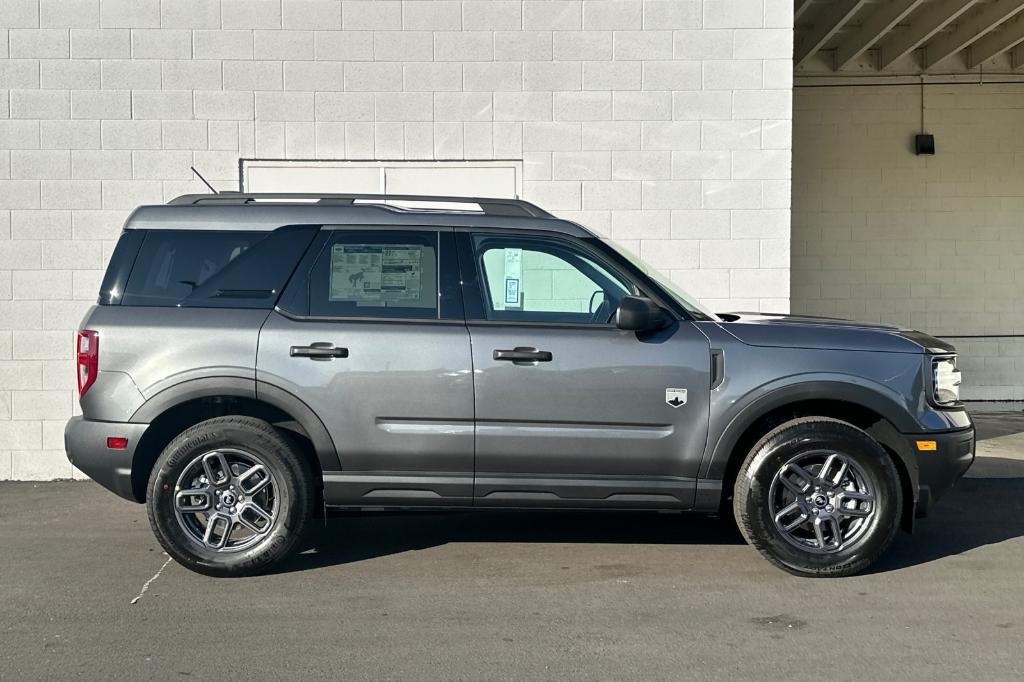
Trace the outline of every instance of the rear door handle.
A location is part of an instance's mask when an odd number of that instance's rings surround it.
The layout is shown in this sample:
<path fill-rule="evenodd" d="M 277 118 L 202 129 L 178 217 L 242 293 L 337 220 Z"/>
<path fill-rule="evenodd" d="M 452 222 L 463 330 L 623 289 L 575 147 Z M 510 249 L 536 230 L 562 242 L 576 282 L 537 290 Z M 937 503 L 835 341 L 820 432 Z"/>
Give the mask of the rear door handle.
<path fill-rule="evenodd" d="M 538 350 L 532 347 L 517 347 L 511 350 L 503 350 L 497 349 L 493 351 L 493 359 L 497 361 L 510 361 L 518 365 L 533 365 L 539 362 L 550 362 L 553 357 L 551 352 Z"/>
<path fill-rule="evenodd" d="M 315 360 L 331 360 L 335 358 L 347 358 L 349 353 L 347 348 L 339 347 L 335 347 L 332 343 L 326 342 L 317 342 L 306 346 L 291 346 L 289 352 L 290 357 L 304 357 Z"/>

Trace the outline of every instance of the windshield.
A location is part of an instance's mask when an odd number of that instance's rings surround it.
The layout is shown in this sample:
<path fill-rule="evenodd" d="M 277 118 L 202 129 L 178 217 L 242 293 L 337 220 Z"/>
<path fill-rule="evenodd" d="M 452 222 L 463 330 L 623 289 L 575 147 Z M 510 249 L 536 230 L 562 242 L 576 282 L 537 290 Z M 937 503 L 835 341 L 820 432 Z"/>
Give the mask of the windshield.
<path fill-rule="evenodd" d="M 633 265 L 656 283 L 680 305 L 688 311 L 705 316 L 710 320 L 719 321 L 717 315 L 698 303 L 695 298 L 686 292 L 669 278 L 644 262 L 634 253 L 622 245 L 603 240 L 602 242 L 624 257 Z"/>

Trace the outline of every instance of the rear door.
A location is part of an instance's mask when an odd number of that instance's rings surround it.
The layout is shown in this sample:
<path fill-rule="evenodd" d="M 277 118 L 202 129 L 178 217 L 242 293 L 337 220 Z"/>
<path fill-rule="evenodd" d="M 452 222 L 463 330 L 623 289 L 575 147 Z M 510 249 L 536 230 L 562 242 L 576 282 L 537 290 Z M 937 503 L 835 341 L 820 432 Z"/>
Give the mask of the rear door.
<path fill-rule="evenodd" d="M 709 341 L 689 321 L 681 320 L 659 333 L 638 333 L 617 329 L 611 322 L 619 300 L 626 294 L 643 294 L 635 283 L 582 240 L 559 236 L 477 232 L 459 233 L 468 324 L 472 341 L 477 421 L 475 503 L 479 506 L 602 507 L 691 507 L 707 432 L 710 373 Z"/>
<path fill-rule="evenodd" d="M 308 254 L 260 333 L 257 367 L 257 391 L 269 384 L 289 392 L 307 404 L 326 426 L 338 453 L 341 470 L 324 472 L 327 504 L 407 506 L 471 503 L 473 466 L 473 395 L 470 341 L 463 317 L 453 233 L 447 229 L 328 228 Z"/>

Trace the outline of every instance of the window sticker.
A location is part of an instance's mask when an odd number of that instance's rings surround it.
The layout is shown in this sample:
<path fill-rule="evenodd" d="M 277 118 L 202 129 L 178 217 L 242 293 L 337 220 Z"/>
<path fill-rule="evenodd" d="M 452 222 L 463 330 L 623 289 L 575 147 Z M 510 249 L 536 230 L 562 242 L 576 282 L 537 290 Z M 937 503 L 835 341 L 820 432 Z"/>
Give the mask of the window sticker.
<path fill-rule="evenodd" d="M 506 305 L 516 305 L 519 301 L 519 290 L 520 280 L 515 278 L 507 277 L 505 280 L 505 294 L 504 301 Z"/>
<path fill-rule="evenodd" d="M 520 296 L 521 292 L 522 270 L 522 249 L 516 248 L 506 248 L 504 252 L 505 288 L 504 303 L 506 308 L 511 307 L 517 308 L 521 306 Z"/>
<path fill-rule="evenodd" d="M 329 301 L 353 301 L 358 305 L 372 305 L 376 306 L 414 304 L 420 300 L 423 257 L 429 257 L 433 250 L 421 245 L 362 245 L 336 244 L 332 247 Z"/>

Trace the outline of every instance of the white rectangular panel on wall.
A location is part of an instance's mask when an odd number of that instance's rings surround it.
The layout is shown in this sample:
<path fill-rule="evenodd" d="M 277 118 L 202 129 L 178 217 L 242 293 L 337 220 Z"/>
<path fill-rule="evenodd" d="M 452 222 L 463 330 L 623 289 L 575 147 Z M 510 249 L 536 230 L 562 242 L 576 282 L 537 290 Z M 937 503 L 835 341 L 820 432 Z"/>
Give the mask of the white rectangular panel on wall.
<path fill-rule="evenodd" d="M 355 162 L 342 161 L 242 160 L 243 192 L 358 193 L 409 194 L 514 198 L 521 194 L 522 180 L 522 163 L 518 161 L 468 161 L 446 162 L 359 161 Z"/>
<path fill-rule="evenodd" d="M 344 193 L 381 193 L 383 188 L 383 176 L 381 168 L 343 166 L 322 164 L 315 162 L 285 162 L 248 165 L 244 166 L 245 191 L 254 192 Z"/>
<path fill-rule="evenodd" d="M 388 194 L 416 194 L 510 198 L 515 198 L 517 194 L 516 171 L 515 167 L 430 166 L 432 167 L 385 167 L 385 189 Z"/>

